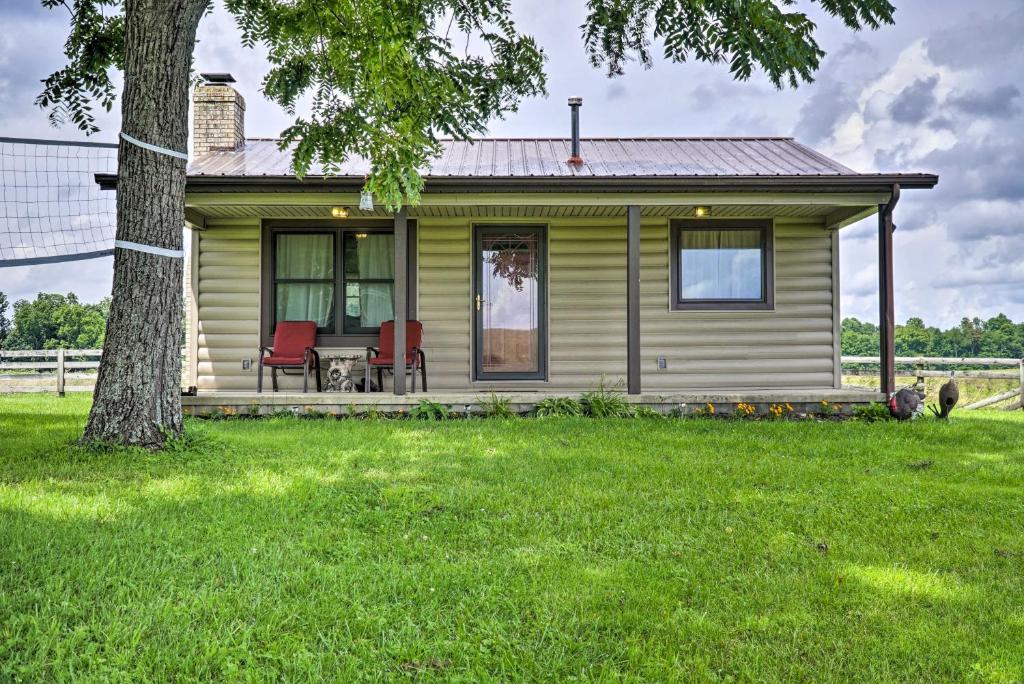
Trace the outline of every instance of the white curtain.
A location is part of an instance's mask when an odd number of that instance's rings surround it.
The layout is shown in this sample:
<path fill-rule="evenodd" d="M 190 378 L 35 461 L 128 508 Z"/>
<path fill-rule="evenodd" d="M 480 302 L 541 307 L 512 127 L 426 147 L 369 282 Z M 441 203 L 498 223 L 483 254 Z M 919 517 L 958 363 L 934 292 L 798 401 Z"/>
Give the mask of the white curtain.
<path fill-rule="evenodd" d="M 762 283 L 761 232 L 756 230 L 746 231 L 742 230 L 710 231 L 682 231 L 680 237 L 680 294 L 682 299 L 734 299 L 757 300 L 762 298 Z"/>
<path fill-rule="evenodd" d="M 334 314 L 334 247 L 333 234 L 278 234 L 276 238 L 275 263 L 275 275 L 278 280 L 312 280 L 323 279 L 331 282 L 313 283 L 278 282 L 276 286 L 276 316 L 278 321 L 291 320 L 315 320 L 320 328 L 333 326 Z"/>
<path fill-rule="evenodd" d="M 277 321 L 315 320 L 320 328 L 331 327 L 333 323 L 334 288 L 333 284 L 278 283 L 277 288 Z"/>
<path fill-rule="evenodd" d="M 275 256 L 276 277 L 280 279 L 333 279 L 334 273 L 333 234 L 298 234 L 278 233 Z"/>
<path fill-rule="evenodd" d="M 346 294 L 348 305 L 347 316 L 358 317 L 360 327 L 369 328 L 378 327 L 382 321 L 393 319 L 394 283 L 378 283 L 356 282 L 348 286 L 349 290 Z M 357 235 L 356 245 L 358 273 L 348 274 L 348 278 L 394 280 L 394 236 L 390 234 L 381 234 L 369 233 Z"/>

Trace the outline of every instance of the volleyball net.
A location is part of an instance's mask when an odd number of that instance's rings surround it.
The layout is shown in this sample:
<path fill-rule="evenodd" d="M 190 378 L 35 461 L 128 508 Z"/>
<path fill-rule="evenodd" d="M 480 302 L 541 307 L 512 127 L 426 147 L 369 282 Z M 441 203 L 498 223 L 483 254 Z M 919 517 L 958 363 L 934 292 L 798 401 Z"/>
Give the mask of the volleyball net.
<path fill-rule="evenodd" d="M 101 189 L 95 179 L 95 174 L 115 174 L 117 167 L 117 144 L 0 137 L 0 267 L 71 261 L 106 256 L 113 253 L 116 224 L 116 192 Z"/>

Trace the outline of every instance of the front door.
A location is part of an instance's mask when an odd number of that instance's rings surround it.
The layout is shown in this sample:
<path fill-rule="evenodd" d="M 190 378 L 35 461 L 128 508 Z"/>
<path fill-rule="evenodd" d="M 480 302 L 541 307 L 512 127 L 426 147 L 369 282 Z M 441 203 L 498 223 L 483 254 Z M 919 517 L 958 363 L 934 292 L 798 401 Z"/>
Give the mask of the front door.
<path fill-rule="evenodd" d="M 546 238 L 544 226 L 476 226 L 474 238 L 474 318 L 475 380 L 545 379 L 546 375 Z"/>

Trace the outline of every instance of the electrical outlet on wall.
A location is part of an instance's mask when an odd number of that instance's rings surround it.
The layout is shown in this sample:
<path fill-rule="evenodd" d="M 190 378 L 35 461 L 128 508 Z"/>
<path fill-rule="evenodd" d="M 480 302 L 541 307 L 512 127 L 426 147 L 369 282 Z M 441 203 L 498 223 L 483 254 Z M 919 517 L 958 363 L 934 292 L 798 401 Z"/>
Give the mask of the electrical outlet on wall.
<path fill-rule="evenodd" d="M 252 358 L 243 358 L 241 361 L 242 371 L 252 371 Z"/>
<path fill-rule="evenodd" d="M 667 370 L 667 361 L 666 357 L 658 357 L 657 361 L 659 370 Z"/>

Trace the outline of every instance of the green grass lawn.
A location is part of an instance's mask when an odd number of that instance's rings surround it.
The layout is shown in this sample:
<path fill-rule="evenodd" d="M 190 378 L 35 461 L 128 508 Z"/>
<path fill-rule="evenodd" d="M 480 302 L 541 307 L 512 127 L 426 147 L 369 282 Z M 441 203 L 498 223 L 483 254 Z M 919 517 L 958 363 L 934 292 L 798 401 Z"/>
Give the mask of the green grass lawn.
<path fill-rule="evenodd" d="M 89 408 L 87 398 L 0 397 L 0 680 L 403 680 L 799 680 L 1024 681 L 1024 414 L 956 413 L 952 422 L 885 423 L 571 419 L 428 422 L 331 420 L 188 421 L 188 440 L 167 452 L 90 452 L 73 446 Z"/>

